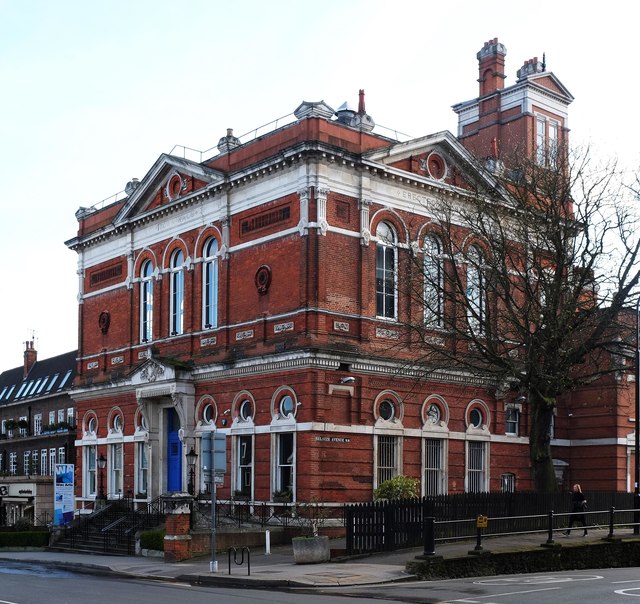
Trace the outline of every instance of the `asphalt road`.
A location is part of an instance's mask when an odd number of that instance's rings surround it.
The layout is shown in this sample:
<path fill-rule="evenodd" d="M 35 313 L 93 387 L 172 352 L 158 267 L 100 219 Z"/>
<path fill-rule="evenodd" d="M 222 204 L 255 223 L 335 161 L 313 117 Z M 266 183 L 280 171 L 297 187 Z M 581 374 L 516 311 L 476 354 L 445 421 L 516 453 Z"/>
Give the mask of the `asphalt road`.
<path fill-rule="evenodd" d="M 591 570 L 538 574 L 510 575 L 435 581 L 424 581 L 335 590 L 321 590 L 325 593 L 341 593 L 364 598 L 374 597 L 415 604 L 525 604 L 560 603 L 564 604 L 609 603 L 640 604 L 640 570 L 636 568 Z"/>

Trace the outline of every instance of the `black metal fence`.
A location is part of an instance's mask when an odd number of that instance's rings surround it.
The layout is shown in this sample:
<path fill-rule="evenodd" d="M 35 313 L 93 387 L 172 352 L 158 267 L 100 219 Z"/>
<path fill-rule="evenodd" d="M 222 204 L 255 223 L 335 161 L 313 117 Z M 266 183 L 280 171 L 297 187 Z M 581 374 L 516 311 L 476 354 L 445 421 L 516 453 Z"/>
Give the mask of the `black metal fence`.
<path fill-rule="evenodd" d="M 476 518 L 481 515 L 491 517 L 490 529 L 485 532 L 486 536 L 513 533 L 540 532 L 547 530 L 549 512 L 557 513 L 556 522 L 566 526 L 566 513 L 571 511 L 571 494 L 542 494 L 526 492 L 510 493 L 465 493 L 406 500 L 373 502 L 345 506 L 346 548 L 349 555 L 422 546 L 424 538 L 423 534 L 424 518 L 435 517 L 435 540 L 471 539 L 476 533 Z M 590 510 L 589 523 L 593 525 L 608 525 L 609 511 L 612 507 L 625 511 L 617 515 L 616 522 L 620 524 L 633 523 L 633 494 L 612 492 L 585 492 Z"/>

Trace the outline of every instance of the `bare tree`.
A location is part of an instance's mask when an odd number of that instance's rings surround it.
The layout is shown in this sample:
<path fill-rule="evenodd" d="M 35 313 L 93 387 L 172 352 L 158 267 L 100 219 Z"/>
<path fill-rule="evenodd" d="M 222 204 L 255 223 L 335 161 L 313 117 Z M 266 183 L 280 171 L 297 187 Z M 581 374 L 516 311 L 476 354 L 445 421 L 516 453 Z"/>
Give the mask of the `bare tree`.
<path fill-rule="evenodd" d="M 469 195 L 440 199 L 424 211 L 434 219 L 414 250 L 409 274 L 400 280 L 412 300 L 411 337 L 415 360 L 433 366 L 443 366 L 483 376 L 498 389 L 518 389 L 526 397 L 530 421 L 530 460 L 537 491 L 554 491 L 556 487 L 549 437 L 556 397 L 611 372 L 610 353 L 620 347 L 620 334 L 615 322 L 640 280 L 638 217 L 631 202 L 638 203 L 638 191 L 624 185 L 623 176 L 615 164 L 598 166 L 588 151 L 557 159 L 554 166 L 540 167 L 534 159 L 508 162 L 520 167 L 516 170 L 479 171 Z"/>

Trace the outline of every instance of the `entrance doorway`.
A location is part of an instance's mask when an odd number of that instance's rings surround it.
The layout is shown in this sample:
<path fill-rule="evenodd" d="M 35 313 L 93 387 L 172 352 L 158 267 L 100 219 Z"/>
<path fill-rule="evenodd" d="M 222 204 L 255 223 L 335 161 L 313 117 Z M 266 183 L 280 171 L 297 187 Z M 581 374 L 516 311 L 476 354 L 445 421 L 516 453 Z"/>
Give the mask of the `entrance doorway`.
<path fill-rule="evenodd" d="M 174 409 L 167 409 L 167 492 L 180 492 L 182 489 L 182 444 L 177 433 L 180 427 L 179 417 Z"/>

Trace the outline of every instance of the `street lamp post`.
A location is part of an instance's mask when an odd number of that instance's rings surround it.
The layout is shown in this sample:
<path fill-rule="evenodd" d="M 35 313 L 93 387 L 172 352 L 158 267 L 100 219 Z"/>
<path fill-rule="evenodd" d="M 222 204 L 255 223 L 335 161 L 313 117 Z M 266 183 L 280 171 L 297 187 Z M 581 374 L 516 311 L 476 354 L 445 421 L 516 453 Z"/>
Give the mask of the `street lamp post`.
<path fill-rule="evenodd" d="M 186 455 L 187 461 L 189 468 L 190 473 L 189 476 L 189 481 L 188 490 L 189 494 L 193 496 L 195 493 L 195 466 L 198 455 L 195 453 L 193 445 L 190 450 Z"/>
<path fill-rule="evenodd" d="M 105 502 L 106 498 L 104 490 L 104 470 L 107 464 L 107 460 L 102 453 L 97 461 L 100 473 L 99 500 Z"/>
<path fill-rule="evenodd" d="M 633 500 L 634 510 L 634 535 L 640 534 L 640 320 L 639 316 L 640 310 L 640 295 L 636 303 L 635 315 L 636 321 L 635 382 L 635 417 L 634 446 L 634 462 L 635 466 L 634 473 L 634 496 Z"/>

